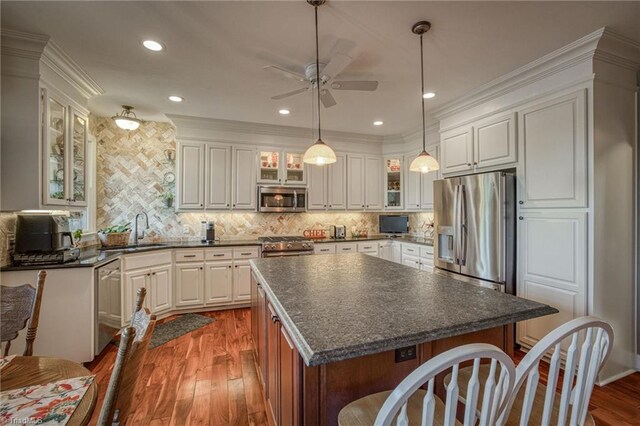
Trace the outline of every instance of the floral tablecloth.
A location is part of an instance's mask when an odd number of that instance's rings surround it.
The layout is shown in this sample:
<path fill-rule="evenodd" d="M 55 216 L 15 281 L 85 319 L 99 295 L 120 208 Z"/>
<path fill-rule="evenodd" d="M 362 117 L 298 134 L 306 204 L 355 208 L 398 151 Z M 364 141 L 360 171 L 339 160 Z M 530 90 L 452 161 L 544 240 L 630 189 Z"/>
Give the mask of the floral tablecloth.
<path fill-rule="evenodd" d="M 62 425 L 66 424 L 94 379 L 94 376 L 84 376 L 55 382 L 43 385 L 39 385 L 9 390 L 0 393 L 0 425 L 17 424 Z"/>

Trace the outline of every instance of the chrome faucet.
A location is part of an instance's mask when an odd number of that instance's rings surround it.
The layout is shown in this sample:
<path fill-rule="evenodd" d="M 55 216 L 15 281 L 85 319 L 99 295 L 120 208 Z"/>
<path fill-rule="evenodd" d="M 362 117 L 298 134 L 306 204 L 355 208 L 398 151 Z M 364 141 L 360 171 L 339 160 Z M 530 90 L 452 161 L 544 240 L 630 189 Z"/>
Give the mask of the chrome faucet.
<path fill-rule="evenodd" d="M 138 245 L 138 240 L 140 239 L 144 239 L 144 230 L 148 229 L 149 227 L 148 215 L 144 212 L 142 212 L 137 214 L 135 218 L 134 235 L 134 245 Z M 142 237 L 139 237 L 138 232 L 138 217 L 143 216 L 145 220 L 145 227 L 142 231 Z"/>

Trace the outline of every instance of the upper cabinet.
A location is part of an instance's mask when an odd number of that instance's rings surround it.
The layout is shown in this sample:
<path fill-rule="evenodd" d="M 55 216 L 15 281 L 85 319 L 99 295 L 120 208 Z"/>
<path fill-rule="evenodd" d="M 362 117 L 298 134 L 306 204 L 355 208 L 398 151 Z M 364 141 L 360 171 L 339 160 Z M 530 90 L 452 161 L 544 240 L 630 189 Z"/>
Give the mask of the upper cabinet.
<path fill-rule="evenodd" d="M 257 210 L 256 175 L 255 170 L 256 150 L 250 147 L 233 147 L 233 170 L 232 189 L 233 195 L 232 208 L 236 210 Z"/>
<path fill-rule="evenodd" d="M 365 209 L 365 191 L 364 187 L 365 177 L 365 155 L 347 155 L 347 209 L 360 210 Z"/>
<path fill-rule="evenodd" d="M 438 171 L 426 173 L 413 172 L 409 171 L 409 166 L 412 160 L 416 158 L 416 155 L 407 155 L 405 158 L 405 164 L 404 168 L 405 174 L 405 210 L 413 211 L 422 210 L 433 210 L 433 182 L 441 176 Z M 427 152 L 439 161 L 439 148 L 436 146 L 427 147 Z"/>
<path fill-rule="evenodd" d="M 516 119 L 514 113 L 496 115 L 475 122 L 470 125 L 443 132 L 441 138 L 442 160 L 442 173 L 447 175 L 472 171 L 480 171 L 484 169 L 517 163 Z"/>
<path fill-rule="evenodd" d="M 202 210 L 204 207 L 204 196 L 205 174 L 204 170 L 205 164 L 205 145 L 202 143 L 178 143 L 178 179 L 177 192 L 178 208 L 185 209 Z"/>
<path fill-rule="evenodd" d="M 385 209 L 392 210 L 403 210 L 404 200 L 403 194 L 404 178 L 404 172 L 403 168 L 404 162 L 403 156 L 389 156 L 384 158 L 384 195 L 385 197 L 384 204 Z"/>
<path fill-rule="evenodd" d="M 307 194 L 307 210 L 323 210 L 327 209 L 328 196 L 327 191 L 328 191 L 327 178 L 328 173 L 327 166 L 322 166 L 310 165 L 308 169 L 309 180 Z"/>
<path fill-rule="evenodd" d="M 586 128 L 586 94 L 584 89 L 571 94 L 546 101 L 520 111 L 518 124 L 521 149 L 524 155 L 523 167 L 519 167 L 519 182 L 518 195 L 521 208 L 560 207 L 587 207 L 587 151 Z"/>
<path fill-rule="evenodd" d="M 88 118 L 45 87 L 41 90 L 42 110 L 42 128 L 44 160 L 43 205 L 87 206 L 86 179 L 87 175 L 86 160 L 88 125 Z"/>
<path fill-rule="evenodd" d="M 232 151 L 230 146 L 214 146 L 206 146 L 206 179 L 205 183 L 206 191 L 206 209 L 229 209 L 231 204 Z"/>
<path fill-rule="evenodd" d="M 383 207 L 382 180 L 382 158 L 375 156 L 353 155 L 347 155 L 347 208 L 354 210 L 381 210 Z"/>
<path fill-rule="evenodd" d="M 310 165 L 307 169 L 308 177 L 308 194 L 307 210 L 346 210 L 346 158 L 344 154 L 336 154 L 336 163 L 323 166 Z"/>
<path fill-rule="evenodd" d="M 305 165 L 302 160 L 303 156 L 303 152 L 296 152 L 285 150 L 261 150 L 259 151 L 258 170 L 258 177 L 257 181 L 264 184 L 285 185 L 306 185 L 306 180 Z"/>

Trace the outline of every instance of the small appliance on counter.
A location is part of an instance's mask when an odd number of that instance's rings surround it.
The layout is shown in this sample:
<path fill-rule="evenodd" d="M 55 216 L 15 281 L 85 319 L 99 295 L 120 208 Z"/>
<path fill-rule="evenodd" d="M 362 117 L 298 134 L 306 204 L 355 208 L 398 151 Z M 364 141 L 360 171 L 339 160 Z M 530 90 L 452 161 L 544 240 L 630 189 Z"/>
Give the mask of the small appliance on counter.
<path fill-rule="evenodd" d="M 211 221 L 207 222 L 202 220 L 201 225 L 201 243 L 212 244 L 215 242 L 215 222 Z"/>
<path fill-rule="evenodd" d="M 79 259 L 79 248 L 73 247 L 73 239 L 69 227 L 68 216 L 55 214 L 18 214 L 16 225 L 15 247 L 13 256 L 13 266 L 57 264 L 64 263 Z"/>
<path fill-rule="evenodd" d="M 335 239 L 345 239 L 346 237 L 346 226 L 344 225 L 335 225 L 332 230 L 333 230 L 332 237 Z"/>

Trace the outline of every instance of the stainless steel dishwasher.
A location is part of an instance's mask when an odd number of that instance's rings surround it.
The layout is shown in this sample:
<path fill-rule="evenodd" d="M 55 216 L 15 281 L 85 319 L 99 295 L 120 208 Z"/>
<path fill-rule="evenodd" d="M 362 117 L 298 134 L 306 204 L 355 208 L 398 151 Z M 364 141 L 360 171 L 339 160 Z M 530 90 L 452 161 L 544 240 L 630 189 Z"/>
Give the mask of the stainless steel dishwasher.
<path fill-rule="evenodd" d="M 95 346 L 94 355 L 100 354 L 113 338 L 120 330 L 122 323 L 121 288 L 121 259 L 117 259 L 95 269 Z"/>

